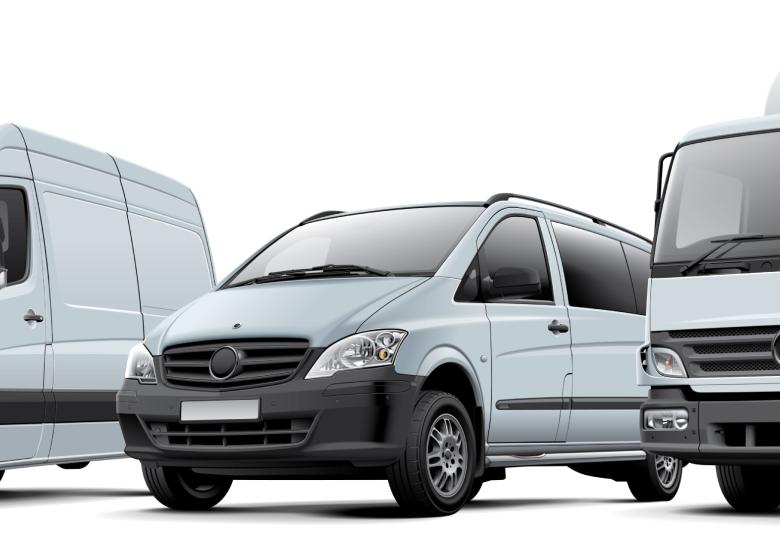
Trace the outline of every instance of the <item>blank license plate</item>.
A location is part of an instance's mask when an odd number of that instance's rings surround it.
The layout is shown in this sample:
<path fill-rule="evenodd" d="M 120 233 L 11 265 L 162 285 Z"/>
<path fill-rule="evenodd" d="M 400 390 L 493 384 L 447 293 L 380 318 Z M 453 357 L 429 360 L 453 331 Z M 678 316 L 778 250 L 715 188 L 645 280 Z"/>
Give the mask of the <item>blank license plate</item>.
<path fill-rule="evenodd" d="M 181 411 L 180 420 L 184 422 L 201 421 L 255 420 L 259 419 L 260 407 L 260 402 L 258 398 L 253 400 L 228 400 L 206 401 L 183 401 L 181 404 Z"/>

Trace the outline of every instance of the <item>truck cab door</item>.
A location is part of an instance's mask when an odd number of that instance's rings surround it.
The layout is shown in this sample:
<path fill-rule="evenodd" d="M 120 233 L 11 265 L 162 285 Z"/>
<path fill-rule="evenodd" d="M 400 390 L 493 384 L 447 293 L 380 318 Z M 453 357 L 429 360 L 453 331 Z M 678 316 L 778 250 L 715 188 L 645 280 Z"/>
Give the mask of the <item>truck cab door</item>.
<path fill-rule="evenodd" d="M 0 462 L 19 461 L 35 457 L 40 445 L 42 451 L 48 452 L 48 444 L 41 445 L 44 424 L 47 418 L 44 394 L 44 363 L 47 338 L 47 315 L 43 253 L 34 187 L 31 180 L 0 177 L 0 265 L 7 281 L 0 291 Z"/>
<path fill-rule="evenodd" d="M 564 392 L 572 368 L 571 339 L 568 330 L 568 314 L 563 301 L 560 279 L 552 247 L 551 236 L 541 213 L 524 210 L 513 210 L 500 216 L 480 248 L 478 257 L 483 296 L 491 329 L 492 357 L 492 406 L 489 433 L 489 443 L 524 443 L 557 442 L 565 439 L 565 422 L 561 419 L 565 411 Z"/>

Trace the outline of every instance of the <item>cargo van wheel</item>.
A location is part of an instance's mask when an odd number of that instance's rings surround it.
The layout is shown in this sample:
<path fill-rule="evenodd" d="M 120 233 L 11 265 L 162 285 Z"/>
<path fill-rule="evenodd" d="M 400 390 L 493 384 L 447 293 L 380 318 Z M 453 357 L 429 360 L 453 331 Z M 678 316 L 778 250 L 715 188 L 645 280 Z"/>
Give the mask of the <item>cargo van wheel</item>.
<path fill-rule="evenodd" d="M 772 512 L 780 506 L 780 489 L 777 485 L 777 480 L 780 475 L 780 467 L 761 466 L 719 465 L 716 467 L 718 480 L 722 493 L 727 501 L 735 510 L 745 512 Z"/>
<path fill-rule="evenodd" d="M 673 457 L 656 455 L 648 452 L 646 460 L 636 464 L 634 471 L 627 479 L 629 489 L 637 501 L 646 502 L 668 501 L 673 499 L 679 489 L 682 475 L 683 465 L 682 461 Z"/>
<path fill-rule="evenodd" d="M 222 477 L 198 474 L 187 468 L 161 467 L 154 467 L 143 465 L 143 475 L 147 486 L 156 499 L 162 504 L 172 509 L 185 510 L 205 510 L 217 505 L 225 496 L 231 487 L 232 479 Z"/>
<path fill-rule="evenodd" d="M 476 458 L 476 440 L 471 420 L 463 404 L 455 397 L 447 393 L 438 391 L 424 391 L 418 400 L 412 416 L 410 431 L 403 454 L 395 464 L 388 468 L 387 474 L 391 490 L 398 504 L 408 513 L 419 516 L 436 516 L 452 514 L 460 509 L 470 498 Z"/>
<path fill-rule="evenodd" d="M 82 469 L 91 464 L 87 461 L 85 462 L 68 463 L 62 464 L 58 464 L 59 467 L 63 469 L 70 470 L 77 470 Z"/>

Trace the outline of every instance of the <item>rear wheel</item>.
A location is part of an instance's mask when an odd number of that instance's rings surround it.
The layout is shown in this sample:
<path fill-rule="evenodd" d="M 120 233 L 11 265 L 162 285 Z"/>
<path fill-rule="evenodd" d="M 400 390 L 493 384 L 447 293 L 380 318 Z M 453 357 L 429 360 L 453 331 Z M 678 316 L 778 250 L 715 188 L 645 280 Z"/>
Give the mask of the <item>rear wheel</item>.
<path fill-rule="evenodd" d="M 470 497 L 476 458 L 476 443 L 472 423 L 464 406 L 459 400 L 450 394 L 438 391 L 427 391 L 419 398 L 414 411 L 405 450 L 399 460 L 387 470 L 388 479 L 393 495 L 400 506 L 411 514 L 422 516 L 437 516 L 451 514 L 459 510 Z"/>
<path fill-rule="evenodd" d="M 669 501 L 673 499 L 679 489 L 682 475 L 683 465 L 679 459 L 668 456 L 663 456 L 647 453 L 647 459 L 637 464 L 635 470 L 627 479 L 628 486 L 634 497 L 641 502 Z"/>
<path fill-rule="evenodd" d="M 59 464 L 58 466 L 63 469 L 70 470 L 77 470 L 82 469 L 89 465 L 90 464 L 87 460 L 86 462 L 69 463 L 63 464 Z"/>
<path fill-rule="evenodd" d="M 168 508 L 182 510 L 205 510 L 214 506 L 222 500 L 230 489 L 232 483 L 232 479 L 216 476 L 198 474 L 187 468 L 159 467 L 143 466 L 143 475 L 148 488 L 157 500 Z"/>
<path fill-rule="evenodd" d="M 780 489 L 777 485 L 777 480 L 780 475 L 780 467 L 725 465 L 718 465 L 716 469 L 718 480 L 722 493 L 727 501 L 735 510 L 745 512 L 772 512 L 780 506 Z"/>

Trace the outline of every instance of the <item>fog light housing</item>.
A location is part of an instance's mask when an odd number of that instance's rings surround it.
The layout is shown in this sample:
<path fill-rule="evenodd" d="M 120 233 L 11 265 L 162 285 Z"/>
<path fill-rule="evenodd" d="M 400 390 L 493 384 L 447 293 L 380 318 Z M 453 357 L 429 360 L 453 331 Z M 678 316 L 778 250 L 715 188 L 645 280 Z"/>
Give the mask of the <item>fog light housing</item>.
<path fill-rule="evenodd" d="M 644 411 L 644 425 L 645 429 L 654 430 L 676 430 L 681 431 L 687 429 L 689 424 L 689 412 L 685 409 L 650 409 Z"/>
<path fill-rule="evenodd" d="M 651 347 L 650 349 L 653 359 L 654 367 L 662 376 L 673 377 L 687 377 L 687 373 L 680 357 L 676 352 L 670 349 L 661 347 Z"/>

